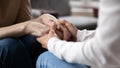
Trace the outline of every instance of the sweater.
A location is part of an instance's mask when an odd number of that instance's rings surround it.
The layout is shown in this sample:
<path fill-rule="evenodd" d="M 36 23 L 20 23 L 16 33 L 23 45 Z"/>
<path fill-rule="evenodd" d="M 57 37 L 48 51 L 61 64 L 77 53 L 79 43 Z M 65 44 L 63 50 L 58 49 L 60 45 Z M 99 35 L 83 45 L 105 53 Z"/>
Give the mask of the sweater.
<path fill-rule="evenodd" d="M 79 30 L 78 29 L 77 36 L 77 42 L 70 42 L 63 40 L 58 39 L 60 38 L 54 37 L 50 38 L 47 44 L 48 48 L 49 51 L 62 60 L 64 60 L 70 63 L 74 63 L 88 65 L 97 68 L 120 68 L 120 0 L 100 0 L 100 3 L 98 25 L 97 29 L 95 31 Z"/>

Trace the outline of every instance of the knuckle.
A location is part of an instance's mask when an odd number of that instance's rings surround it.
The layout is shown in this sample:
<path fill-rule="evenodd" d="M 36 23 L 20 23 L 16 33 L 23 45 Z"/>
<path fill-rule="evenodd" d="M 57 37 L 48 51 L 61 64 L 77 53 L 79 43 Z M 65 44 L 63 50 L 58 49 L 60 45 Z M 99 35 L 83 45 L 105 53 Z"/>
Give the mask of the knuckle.
<path fill-rule="evenodd" d="M 72 26 L 72 24 L 70 23 L 65 24 L 68 26 Z"/>
<path fill-rule="evenodd" d="M 74 24 L 70 23 L 69 22 L 69 26 L 72 26 Z"/>

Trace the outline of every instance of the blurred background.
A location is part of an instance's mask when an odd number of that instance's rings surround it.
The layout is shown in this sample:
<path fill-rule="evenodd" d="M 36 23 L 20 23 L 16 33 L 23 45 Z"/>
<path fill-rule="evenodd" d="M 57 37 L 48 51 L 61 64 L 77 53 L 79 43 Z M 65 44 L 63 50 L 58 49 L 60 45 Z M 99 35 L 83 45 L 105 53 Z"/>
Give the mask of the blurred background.
<path fill-rule="evenodd" d="M 82 30 L 83 29 L 93 30 L 96 29 L 97 25 L 98 14 L 99 10 L 99 0 L 31 0 L 32 10 L 32 14 L 34 19 L 35 18 L 41 15 L 42 14 L 48 13 L 53 15 L 57 18 L 60 19 L 64 19 L 75 25 L 77 28 Z"/>

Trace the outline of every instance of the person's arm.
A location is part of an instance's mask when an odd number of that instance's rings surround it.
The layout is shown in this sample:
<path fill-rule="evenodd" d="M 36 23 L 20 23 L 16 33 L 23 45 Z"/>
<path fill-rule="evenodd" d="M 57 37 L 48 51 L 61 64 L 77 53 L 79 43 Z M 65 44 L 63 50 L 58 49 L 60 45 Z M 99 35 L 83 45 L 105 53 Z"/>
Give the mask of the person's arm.
<path fill-rule="evenodd" d="M 24 27 L 25 23 L 19 23 L 21 24 L 11 25 L 13 26 L 1 27 L 0 30 L 0 38 L 11 37 L 18 37 L 24 35 L 25 35 L 24 28 L 25 30 L 25 25 Z"/>
<path fill-rule="evenodd" d="M 30 21 L 25 21 L 27 22 L 22 22 L 17 24 L 5 27 L 1 27 L 0 30 L 0 40 L 1 38 L 10 37 L 18 37 L 24 35 L 29 34 L 39 37 L 37 36 L 41 36 L 45 34 L 49 31 L 49 26 L 43 24 L 38 22 Z"/>
<path fill-rule="evenodd" d="M 65 25 L 65 26 L 68 30 L 70 33 L 68 33 L 72 35 L 71 36 L 70 41 L 74 41 L 81 42 L 91 38 L 94 37 L 95 33 L 95 30 L 85 30 L 87 29 L 81 30 L 77 29 L 76 26 L 65 20 L 63 20 L 59 22 L 63 25 Z M 68 34 L 67 33 L 67 35 L 68 35 Z"/>
<path fill-rule="evenodd" d="M 80 42 L 70 42 L 59 40 L 58 38 L 54 37 L 51 38 L 48 42 L 48 50 L 61 59 L 71 63 L 78 63 L 87 65 L 91 66 L 95 66 L 103 68 L 114 68 L 119 67 L 120 60 L 120 56 L 119 51 L 120 53 L 120 46 L 119 48 L 120 42 L 120 6 L 120 0 L 101 0 L 100 13 L 98 28 L 97 27 L 96 31 L 95 36 L 87 40 Z"/>

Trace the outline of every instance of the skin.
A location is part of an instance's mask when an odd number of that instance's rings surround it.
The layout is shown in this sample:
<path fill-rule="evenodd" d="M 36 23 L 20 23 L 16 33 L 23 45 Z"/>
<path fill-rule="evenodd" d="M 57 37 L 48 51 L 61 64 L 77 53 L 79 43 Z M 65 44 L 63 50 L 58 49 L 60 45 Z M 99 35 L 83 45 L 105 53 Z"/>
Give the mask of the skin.
<path fill-rule="evenodd" d="M 28 21 L 23 22 L 13 25 L 5 27 L 1 27 L 0 30 L 0 38 L 11 37 L 17 37 L 22 36 L 28 34 L 30 34 L 36 36 L 40 36 L 49 31 L 49 27 L 46 25 L 39 22 L 41 21 L 37 20 L 40 18 L 36 18 L 38 19 L 35 19 Z"/>
<path fill-rule="evenodd" d="M 39 17 L 35 19 L 29 20 L 31 21 L 22 22 L 18 24 L 13 25 L 5 27 L 1 27 L 0 30 L 0 38 L 11 37 L 17 37 L 22 36 L 28 34 L 29 34 L 33 35 L 37 37 L 38 42 L 42 43 L 44 48 L 47 48 L 47 43 L 50 38 L 54 36 L 54 35 L 62 40 L 70 40 L 73 34 L 74 35 L 75 35 L 74 32 L 71 32 L 75 30 L 73 29 L 68 28 L 69 26 L 69 24 L 65 24 L 68 22 L 62 21 L 58 21 L 54 16 L 47 14 L 43 14 L 45 15 L 42 15 Z"/>
<path fill-rule="evenodd" d="M 61 31 L 59 31 L 59 30 L 63 29 L 62 25 L 61 27 L 58 27 L 60 24 L 57 23 L 58 21 L 55 17 L 49 14 L 44 14 L 39 17 L 35 19 L 33 19 L 29 21 L 22 22 L 17 24 L 5 27 L 1 27 L 0 30 L 0 38 L 11 37 L 17 37 L 22 36 L 28 34 L 34 35 L 34 36 L 38 37 L 42 36 L 47 33 L 48 33 L 50 29 L 49 28 L 49 27 L 51 23 L 51 22 L 55 22 L 57 25 L 57 29 L 58 29 L 57 33 L 59 37 L 59 38 L 63 39 L 67 39 L 66 38 L 64 35 L 64 33 L 63 35 Z"/>
<path fill-rule="evenodd" d="M 65 20 L 61 21 L 60 23 L 65 26 L 70 33 L 71 35 L 71 39 L 70 37 L 69 41 L 76 41 L 77 39 L 77 33 L 78 29 L 72 24 L 69 22 Z"/>
<path fill-rule="evenodd" d="M 47 47 L 48 49 L 47 44 L 50 38 L 55 37 L 59 38 L 57 34 L 56 33 L 57 27 L 56 29 L 57 25 L 56 27 L 55 23 L 53 23 L 50 25 L 50 29 L 49 33 L 41 37 L 39 37 L 37 38 L 38 42 L 40 42 L 42 45 L 42 47 L 47 49 Z M 76 41 L 77 31 L 78 30 L 75 26 L 68 22 L 64 20 L 65 21 L 60 21 L 61 24 L 65 27 L 66 27 L 66 28 L 70 33 L 69 34 L 73 35 L 68 39 L 71 41 Z M 64 28 L 63 31 L 65 30 Z M 65 34 L 67 33 L 62 33 Z"/>
<path fill-rule="evenodd" d="M 41 43 L 43 48 L 46 48 L 47 50 L 47 44 L 50 38 L 54 37 L 58 37 L 56 33 L 55 32 L 57 25 L 56 27 L 54 23 L 52 23 L 50 27 L 50 29 L 49 33 L 43 36 L 37 38 L 37 41 Z"/>
<path fill-rule="evenodd" d="M 40 19 L 42 22 L 43 23 L 46 25 L 51 26 L 51 23 L 55 23 L 57 28 L 56 27 L 56 31 L 55 31 L 59 38 L 63 40 L 69 40 L 71 36 L 71 34 L 70 33 L 64 25 L 60 24 L 60 21 L 53 16 L 49 14 L 43 14 L 41 17 L 40 15 Z"/>

